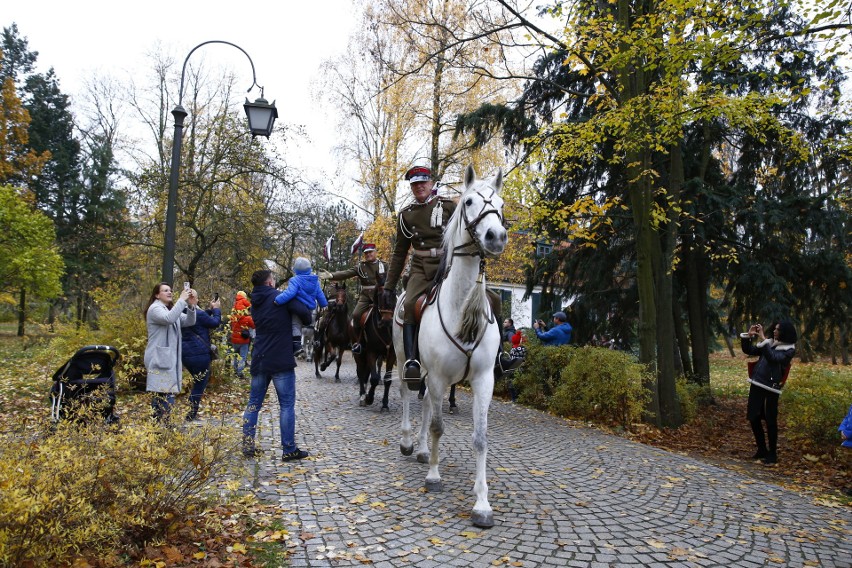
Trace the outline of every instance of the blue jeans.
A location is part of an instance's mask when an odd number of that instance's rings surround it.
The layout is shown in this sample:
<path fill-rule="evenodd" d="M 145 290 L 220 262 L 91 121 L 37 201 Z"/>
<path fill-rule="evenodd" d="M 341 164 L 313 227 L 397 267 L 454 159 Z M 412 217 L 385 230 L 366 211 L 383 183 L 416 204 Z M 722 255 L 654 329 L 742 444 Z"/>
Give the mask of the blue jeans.
<path fill-rule="evenodd" d="M 234 360 L 234 367 L 236 374 L 242 374 L 246 366 L 246 362 L 249 350 L 250 343 L 243 344 L 233 344 L 233 350 L 237 353 L 237 357 Z"/>
<path fill-rule="evenodd" d="M 191 374 L 193 381 L 193 385 L 190 393 L 189 400 L 192 414 L 196 414 L 199 408 L 201 399 L 207 387 L 211 373 L 210 370 L 210 362 L 208 358 L 205 365 L 204 361 L 199 362 L 191 361 L 183 361 L 187 371 Z"/>
<path fill-rule="evenodd" d="M 295 370 L 290 370 L 278 373 L 257 375 L 252 375 L 249 401 L 243 416 L 243 434 L 244 438 L 254 439 L 258 417 L 258 413 L 263 404 L 270 381 L 274 384 L 280 408 L 280 414 L 279 418 L 281 435 L 281 443 L 284 454 L 298 450 L 295 441 Z"/>
<path fill-rule="evenodd" d="M 171 410 L 175 403 L 175 394 L 171 393 L 166 393 L 152 392 L 152 396 L 151 405 L 154 418 L 159 421 L 167 421 L 170 416 Z"/>

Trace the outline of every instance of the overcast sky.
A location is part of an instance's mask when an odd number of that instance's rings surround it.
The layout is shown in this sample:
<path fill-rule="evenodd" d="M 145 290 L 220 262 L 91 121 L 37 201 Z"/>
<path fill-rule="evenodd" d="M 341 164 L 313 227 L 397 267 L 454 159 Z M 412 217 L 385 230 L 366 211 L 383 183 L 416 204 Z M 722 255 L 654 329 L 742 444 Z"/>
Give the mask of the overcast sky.
<path fill-rule="evenodd" d="M 63 91 L 75 98 L 83 91 L 85 81 L 99 74 L 125 80 L 134 70 L 151 66 L 146 55 L 156 50 L 159 45 L 182 63 L 192 48 L 205 41 L 222 40 L 237 44 L 247 52 L 254 63 L 258 84 L 264 87 L 265 97 L 279 108 L 279 121 L 304 125 L 312 140 L 311 145 L 301 148 L 297 160 L 317 176 L 318 168 L 327 166 L 329 174 L 334 171 L 330 149 L 334 142 L 335 113 L 314 99 L 310 83 L 318 78 L 320 62 L 343 53 L 355 18 L 351 0 L 243 2 L 225 2 L 221 0 L 151 0 L 136 3 L 96 0 L 62 1 L 58 0 L 4 2 L 0 24 L 4 28 L 16 22 L 20 35 L 28 39 L 30 49 L 38 52 L 38 71 L 54 68 Z M 209 66 L 221 63 L 234 71 L 237 77 L 236 88 L 244 92 L 251 83 L 251 66 L 243 54 L 231 46 L 213 44 L 201 48 L 193 54 L 190 63 L 198 59 Z M 261 93 L 256 89 L 247 95 L 253 101 Z"/>

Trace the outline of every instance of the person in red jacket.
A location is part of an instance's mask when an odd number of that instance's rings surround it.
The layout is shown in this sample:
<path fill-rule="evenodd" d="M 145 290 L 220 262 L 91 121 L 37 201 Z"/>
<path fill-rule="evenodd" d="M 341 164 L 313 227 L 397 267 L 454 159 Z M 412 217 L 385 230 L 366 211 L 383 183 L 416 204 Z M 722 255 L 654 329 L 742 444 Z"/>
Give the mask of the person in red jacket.
<path fill-rule="evenodd" d="M 234 306 L 229 318 L 231 329 L 231 343 L 237 356 L 234 360 L 234 369 L 237 375 L 241 379 L 246 379 L 244 371 L 252 337 L 254 331 L 255 325 L 250 313 L 251 304 L 247 294 L 243 291 L 238 291 L 236 295 Z"/>

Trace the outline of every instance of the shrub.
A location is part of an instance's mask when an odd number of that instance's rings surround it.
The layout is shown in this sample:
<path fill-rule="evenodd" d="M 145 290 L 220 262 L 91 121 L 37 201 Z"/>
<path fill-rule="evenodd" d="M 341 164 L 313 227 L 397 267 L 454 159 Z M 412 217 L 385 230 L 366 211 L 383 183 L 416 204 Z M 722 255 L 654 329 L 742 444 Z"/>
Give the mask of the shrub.
<path fill-rule="evenodd" d="M 544 346 L 534 337 L 528 337 L 526 343 L 527 355 L 523 366 L 517 371 L 512 379 L 515 388 L 518 393 L 518 402 L 540 409 L 545 410 L 549 408 L 549 400 L 558 385 L 561 371 L 567 366 L 570 355 L 576 348 L 569 346 Z"/>
<path fill-rule="evenodd" d="M 847 412 L 850 398 L 850 385 L 848 379 L 844 379 L 838 371 L 814 365 L 798 365 L 794 365 L 780 400 L 779 411 L 785 419 L 787 437 L 809 451 L 821 453 L 833 453 L 839 444 L 838 426 Z"/>
<path fill-rule="evenodd" d="M 629 354 L 613 350 L 589 347 L 572 350 L 570 358 L 561 373 L 561 380 L 552 397 L 549 410 L 559 415 L 619 425 L 626 429 L 633 423 L 640 420 L 649 395 L 642 383 L 645 372 L 643 366 L 633 361 Z"/>
<path fill-rule="evenodd" d="M 683 423 L 689 423 L 698 416 L 699 409 L 708 406 L 712 401 L 712 390 L 709 384 L 705 385 L 698 384 L 683 377 L 679 377 L 676 382 L 676 392 L 680 406 Z"/>
<path fill-rule="evenodd" d="M 124 421 L 120 428 L 109 428 L 94 420 L 90 425 L 70 422 L 60 423 L 52 434 L 46 431 L 28 440 L 20 434 L 0 437 L 0 565 L 19 565 L 30 562 L 36 565 L 57 565 L 82 551 L 107 552 L 118 546 L 128 547 L 164 535 L 168 524 L 199 514 L 212 498 L 220 497 L 215 483 L 237 463 L 232 457 L 239 455 L 237 434 L 232 426 L 223 424 L 194 427 L 184 431 L 163 429 L 148 420 Z"/>

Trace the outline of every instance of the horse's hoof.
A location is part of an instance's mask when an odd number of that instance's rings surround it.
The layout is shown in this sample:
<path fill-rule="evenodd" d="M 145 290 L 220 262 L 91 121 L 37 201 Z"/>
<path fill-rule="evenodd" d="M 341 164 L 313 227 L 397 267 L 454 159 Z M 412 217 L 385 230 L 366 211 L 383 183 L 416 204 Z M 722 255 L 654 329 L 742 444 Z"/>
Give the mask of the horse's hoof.
<path fill-rule="evenodd" d="M 456 407 L 450 406 L 448 412 L 448 413 L 452 415 L 455 414 Z"/>
<path fill-rule="evenodd" d="M 400 447 L 401 454 L 405 456 L 409 456 L 413 453 L 414 447 L 413 445 L 409 446 L 405 446 L 401 444 Z"/>
<path fill-rule="evenodd" d="M 417 454 L 416 458 L 419 463 L 421 463 L 428 464 L 429 462 L 430 454 L 427 452 L 422 452 Z"/>
<path fill-rule="evenodd" d="M 472 524 L 477 527 L 482 528 L 492 528 L 494 525 L 493 512 L 490 511 L 486 512 L 481 512 L 473 511 L 471 515 Z"/>
<path fill-rule="evenodd" d="M 389 406 L 387 405 L 383 405 L 380 410 L 380 412 L 383 412 L 388 411 L 389 413 Z"/>
<path fill-rule="evenodd" d="M 365 400 L 365 404 L 368 406 L 371 406 L 374 402 L 374 397 L 368 395 Z"/>
<path fill-rule="evenodd" d="M 442 482 L 440 479 L 436 481 L 432 481 L 427 479 L 425 482 L 425 487 L 427 492 L 431 492 L 435 493 L 443 491 L 443 487 Z"/>
<path fill-rule="evenodd" d="M 335 383 L 340 383 L 341 381 L 342 380 L 338 377 L 335 378 Z"/>
<path fill-rule="evenodd" d="M 365 407 L 365 400 L 362 398 L 360 398 L 359 401 L 359 406 L 363 407 L 364 405 Z"/>

